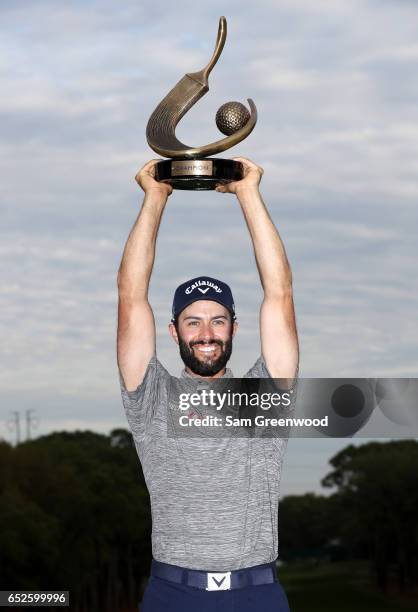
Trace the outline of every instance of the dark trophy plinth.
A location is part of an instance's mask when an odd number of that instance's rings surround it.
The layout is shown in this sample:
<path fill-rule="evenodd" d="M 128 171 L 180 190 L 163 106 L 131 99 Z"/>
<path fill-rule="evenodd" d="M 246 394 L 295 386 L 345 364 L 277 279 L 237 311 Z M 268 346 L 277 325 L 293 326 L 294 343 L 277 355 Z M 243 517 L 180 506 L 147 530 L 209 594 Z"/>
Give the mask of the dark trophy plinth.
<path fill-rule="evenodd" d="M 167 160 L 158 163 L 155 167 L 155 177 L 157 181 L 166 182 L 172 185 L 174 189 L 193 190 L 199 191 L 214 189 L 217 184 L 224 184 L 234 181 L 240 180 L 243 176 L 243 166 L 241 162 L 228 159 L 216 158 L 202 158 L 200 159 Z"/>
<path fill-rule="evenodd" d="M 217 185 L 243 179 L 243 164 L 238 161 L 210 156 L 225 151 L 241 141 L 251 133 L 257 121 L 257 111 L 253 101 L 249 99 L 250 112 L 241 102 L 228 102 L 219 108 L 216 115 L 216 123 L 219 129 L 226 137 L 212 143 L 198 147 L 191 147 L 179 141 L 175 135 L 175 130 L 178 123 L 187 112 L 209 89 L 208 78 L 222 51 L 226 38 L 226 18 L 220 18 L 215 50 L 211 59 L 205 68 L 198 72 L 186 74 L 165 97 L 156 108 L 148 121 L 146 133 L 148 143 L 152 149 L 160 155 L 169 159 L 158 162 L 155 166 L 155 177 L 157 181 L 169 183 L 176 189 L 193 190 L 212 190 Z"/>

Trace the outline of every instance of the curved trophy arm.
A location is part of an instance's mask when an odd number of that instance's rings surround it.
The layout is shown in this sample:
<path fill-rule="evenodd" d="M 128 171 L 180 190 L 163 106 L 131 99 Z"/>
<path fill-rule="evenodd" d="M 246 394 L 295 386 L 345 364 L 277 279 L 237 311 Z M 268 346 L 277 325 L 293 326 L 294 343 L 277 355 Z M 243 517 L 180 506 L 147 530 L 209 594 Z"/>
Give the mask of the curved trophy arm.
<path fill-rule="evenodd" d="M 219 21 L 217 37 L 214 53 L 213 53 L 212 57 L 205 68 L 201 71 L 199 71 L 203 73 L 204 83 L 208 86 L 208 77 L 213 68 L 217 62 L 221 54 L 226 40 L 227 30 L 227 25 L 226 18 L 222 16 Z M 191 77 L 196 76 L 200 74 L 199 72 L 194 74 L 190 74 Z"/>
<path fill-rule="evenodd" d="M 191 147 L 178 140 L 175 135 L 176 126 L 189 109 L 209 90 L 208 77 L 220 56 L 226 40 L 227 26 L 225 17 L 220 17 L 217 38 L 214 52 L 208 64 L 200 71 L 193 73 L 187 73 L 161 101 L 152 114 L 147 124 L 146 135 L 149 146 L 157 153 L 162 156 L 172 158 L 193 158 L 201 156 L 209 156 L 224 151 L 233 146 L 248 136 L 256 124 L 257 118 L 257 111 L 253 101 L 248 99 L 251 113 L 247 123 L 240 130 L 229 136 L 209 144 L 198 147 Z"/>

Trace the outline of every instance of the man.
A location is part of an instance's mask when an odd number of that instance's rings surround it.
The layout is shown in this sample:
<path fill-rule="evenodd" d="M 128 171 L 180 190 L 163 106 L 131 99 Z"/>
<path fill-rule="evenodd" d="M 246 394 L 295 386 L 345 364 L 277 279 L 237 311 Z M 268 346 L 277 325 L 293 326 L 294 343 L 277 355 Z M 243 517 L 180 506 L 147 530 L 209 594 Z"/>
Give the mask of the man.
<path fill-rule="evenodd" d="M 281 469 L 287 439 L 215 438 L 174 438 L 167 435 L 167 420 L 173 405 L 172 394 L 176 381 L 156 358 L 154 317 L 148 299 L 148 288 L 154 260 L 156 239 L 162 214 L 172 188 L 153 179 L 156 160 L 152 160 L 137 173 L 136 180 L 145 193 L 141 211 L 127 241 L 118 275 L 119 302 L 117 347 L 122 398 L 150 495 L 153 524 L 152 538 L 153 556 L 151 575 L 141 606 L 141 612 L 238 610 L 245 612 L 258 610 L 284 612 L 289 610 L 286 597 L 276 575 L 275 564 L 278 552 L 277 515 Z M 236 194 L 251 236 L 264 296 L 260 312 L 261 355 L 246 377 L 287 379 L 290 383 L 295 379 L 298 365 L 298 345 L 292 293 L 292 277 L 284 246 L 258 191 L 263 169 L 245 158 L 235 158 L 244 164 L 244 179 L 215 188 L 218 192 Z M 182 284 L 175 292 L 169 332 L 178 346 L 185 365 L 180 382 L 189 391 L 207 389 L 208 381 L 232 377 L 232 373 L 226 366 L 232 350 L 232 339 L 238 328 L 231 290 L 221 281 L 203 276 Z"/>

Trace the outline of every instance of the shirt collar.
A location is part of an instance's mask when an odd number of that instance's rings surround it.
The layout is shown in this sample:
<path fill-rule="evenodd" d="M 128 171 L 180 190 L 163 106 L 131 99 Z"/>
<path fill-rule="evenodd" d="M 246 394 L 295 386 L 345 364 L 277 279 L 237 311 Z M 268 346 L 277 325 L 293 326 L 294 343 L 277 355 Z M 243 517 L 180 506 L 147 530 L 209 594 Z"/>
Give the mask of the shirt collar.
<path fill-rule="evenodd" d="M 191 374 L 184 368 L 181 373 L 181 378 L 185 379 L 202 380 L 207 380 L 197 375 Z M 227 368 L 226 368 L 224 374 L 220 377 L 213 380 L 217 380 L 229 378 L 233 378 L 233 374 L 231 369 Z M 209 382 L 214 382 L 212 381 L 206 381 Z"/>

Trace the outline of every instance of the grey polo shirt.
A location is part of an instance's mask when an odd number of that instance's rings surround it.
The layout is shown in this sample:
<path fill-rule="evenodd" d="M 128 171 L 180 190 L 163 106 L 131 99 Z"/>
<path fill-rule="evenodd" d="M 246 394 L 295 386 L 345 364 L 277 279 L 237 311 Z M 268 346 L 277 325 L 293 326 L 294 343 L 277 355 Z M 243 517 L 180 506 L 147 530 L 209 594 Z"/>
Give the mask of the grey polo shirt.
<path fill-rule="evenodd" d="M 119 373 L 123 403 L 150 496 L 152 517 L 152 552 L 155 560 L 192 569 L 211 571 L 228 571 L 270 562 L 278 557 L 278 509 L 281 474 L 287 439 L 277 438 L 212 438 L 208 437 L 188 438 L 176 438 L 167 436 L 167 419 L 170 408 L 170 390 L 177 379 L 171 376 L 154 355 L 148 366 L 142 383 L 133 391 L 127 391 Z M 270 378 L 269 373 L 261 356 L 247 373 L 244 378 Z M 181 382 L 195 389 L 203 388 L 207 382 L 182 371 Z M 233 377 L 231 370 L 227 368 L 224 378 Z"/>

